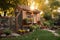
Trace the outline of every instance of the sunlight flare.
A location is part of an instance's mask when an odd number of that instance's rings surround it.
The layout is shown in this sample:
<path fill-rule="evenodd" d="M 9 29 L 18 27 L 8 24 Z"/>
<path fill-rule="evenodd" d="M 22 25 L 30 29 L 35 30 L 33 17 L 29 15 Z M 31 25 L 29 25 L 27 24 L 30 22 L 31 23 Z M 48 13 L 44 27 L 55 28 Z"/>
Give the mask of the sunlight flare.
<path fill-rule="evenodd" d="M 35 2 L 33 2 L 30 7 L 31 10 L 34 10 L 35 8 Z"/>
<path fill-rule="evenodd" d="M 60 14 L 60 6 L 57 10 L 57 12 L 59 12 Z"/>
<path fill-rule="evenodd" d="M 45 2 L 45 4 L 48 4 L 50 2 L 47 0 Z"/>

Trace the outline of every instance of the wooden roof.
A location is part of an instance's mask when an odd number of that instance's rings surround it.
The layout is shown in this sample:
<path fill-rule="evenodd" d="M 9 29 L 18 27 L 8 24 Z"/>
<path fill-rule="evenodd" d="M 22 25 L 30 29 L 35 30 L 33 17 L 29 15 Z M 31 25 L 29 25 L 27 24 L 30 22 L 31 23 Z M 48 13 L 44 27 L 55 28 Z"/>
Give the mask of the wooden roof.
<path fill-rule="evenodd" d="M 28 6 L 22 5 L 18 5 L 17 8 L 19 11 L 21 9 L 26 11 L 31 12 L 30 7 Z M 36 9 L 34 10 L 33 11 L 33 12 L 38 13 L 40 13 L 40 11 Z"/>

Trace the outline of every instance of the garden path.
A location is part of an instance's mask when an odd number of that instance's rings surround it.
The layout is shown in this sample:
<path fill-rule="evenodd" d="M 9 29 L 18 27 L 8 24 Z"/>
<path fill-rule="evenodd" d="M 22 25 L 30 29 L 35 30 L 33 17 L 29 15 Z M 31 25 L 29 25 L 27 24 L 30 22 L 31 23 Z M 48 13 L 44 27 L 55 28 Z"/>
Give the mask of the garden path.
<path fill-rule="evenodd" d="M 59 37 L 60 35 L 53 30 L 47 29 L 42 29 L 48 31 L 54 34 L 54 35 Z"/>

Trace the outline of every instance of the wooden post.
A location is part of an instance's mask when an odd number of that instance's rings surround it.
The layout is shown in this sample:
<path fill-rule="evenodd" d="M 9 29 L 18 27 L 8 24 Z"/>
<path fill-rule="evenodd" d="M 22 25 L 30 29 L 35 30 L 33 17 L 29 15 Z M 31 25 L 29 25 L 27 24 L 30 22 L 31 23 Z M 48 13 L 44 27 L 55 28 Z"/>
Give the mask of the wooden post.
<path fill-rule="evenodd" d="M 33 10 L 31 16 L 32 14 L 32 25 L 34 21 L 33 16 L 34 18 Z"/>
<path fill-rule="evenodd" d="M 17 8 L 15 11 L 15 19 L 16 23 L 15 21 L 16 28 L 15 28 L 17 32 L 18 28 L 18 18 L 19 12 Z"/>

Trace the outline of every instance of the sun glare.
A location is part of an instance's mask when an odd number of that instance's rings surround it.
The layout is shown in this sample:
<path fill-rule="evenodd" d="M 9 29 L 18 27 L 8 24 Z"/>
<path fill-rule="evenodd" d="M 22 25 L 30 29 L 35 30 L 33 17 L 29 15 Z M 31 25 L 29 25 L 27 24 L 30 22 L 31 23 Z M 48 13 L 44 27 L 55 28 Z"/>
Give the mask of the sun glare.
<path fill-rule="evenodd" d="M 57 10 L 57 12 L 59 12 L 60 14 L 60 6 Z"/>
<path fill-rule="evenodd" d="M 48 4 L 50 2 L 47 0 L 45 2 L 45 4 Z"/>
<path fill-rule="evenodd" d="M 33 2 L 30 7 L 31 10 L 34 10 L 35 8 L 35 2 Z"/>

